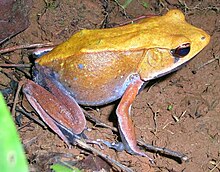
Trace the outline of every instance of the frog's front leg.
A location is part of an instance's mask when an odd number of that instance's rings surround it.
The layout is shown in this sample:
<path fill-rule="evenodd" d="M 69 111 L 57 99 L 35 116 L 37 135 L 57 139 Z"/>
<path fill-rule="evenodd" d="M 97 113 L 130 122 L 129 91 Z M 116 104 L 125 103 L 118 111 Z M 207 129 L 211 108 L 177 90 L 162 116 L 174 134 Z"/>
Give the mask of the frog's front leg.
<path fill-rule="evenodd" d="M 53 94 L 45 89 L 39 85 L 30 80 L 27 80 L 23 87 L 23 91 L 25 95 L 30 103 L 40 116 L 45 123 L 57 134 L 64 140 L 66 144 L 70 147 L 70 143 L 76 137 L 82 133 L 85 127 L 85 118 L 83 113 L 79 106 L 72 98 L 67 95 L 63 93 L 56 87 L 51 88 L 53 84 L 48 79 L 47 83 L 49 87 L 53 90 Z"/>
<path fill-rule="evenodd" d="M 116 113 L 118 118 L 119 128 L 123 144 L 124 144 L 125 148 L 128 152 L 132 154 L 136 154 L 147 157 L 153 162 L 153 161 L 149 156 L 142 152 L 140 150 L 137 145 L 137 143 L 135 133 L 134 125 L 133 125 L 130 113 L 131 107 L 134 100 L 139 91 L 142 87 L 144 85 L 144 81 L 141 80 L 138 75 L 138 77 L 133 80 L 127 88 L 121 99 L 121 100 L 117 108 Z"/>

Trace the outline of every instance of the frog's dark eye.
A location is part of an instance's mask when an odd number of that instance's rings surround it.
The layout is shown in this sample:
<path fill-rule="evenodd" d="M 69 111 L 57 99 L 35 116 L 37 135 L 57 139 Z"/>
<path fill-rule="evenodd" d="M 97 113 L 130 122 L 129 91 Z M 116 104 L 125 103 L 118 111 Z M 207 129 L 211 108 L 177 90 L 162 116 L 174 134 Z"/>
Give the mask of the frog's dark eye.
<path fill-rule="evenodd" d="M 171 53 L 174 57 L 178 57 L 181 58 L 187 55 L 190 51 L 190 45 L 191 44 L 188 43 L 184 44 L 180 46 L 175 49 L 173 49 L 172 48 Z"/>

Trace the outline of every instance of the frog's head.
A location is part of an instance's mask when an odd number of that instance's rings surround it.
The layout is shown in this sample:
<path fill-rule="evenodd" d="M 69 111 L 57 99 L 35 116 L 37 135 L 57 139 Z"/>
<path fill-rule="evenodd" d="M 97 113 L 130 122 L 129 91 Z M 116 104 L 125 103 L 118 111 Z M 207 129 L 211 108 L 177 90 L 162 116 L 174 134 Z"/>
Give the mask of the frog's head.
<path fill-rule="evenodd" d="M 155 17 L 149 20 L 148 23 L 152 20 L 153 25 L 152 30 L 154 30 L 152 39 L 151 47 L 145 51 L 143 59 L 139 66 L 138 70 L 140 75 L 143 80 L 148 80 L 159 77 L 176 70 L 177 69 L 190 60 L 198 53 L 208 44 L 210 40 L 210 36 L 204 31 L 191 25 L 185 21 L 185 18 L 182 12 L 178 10 L 170 10 L 166 15 L 159 17 Z"/>

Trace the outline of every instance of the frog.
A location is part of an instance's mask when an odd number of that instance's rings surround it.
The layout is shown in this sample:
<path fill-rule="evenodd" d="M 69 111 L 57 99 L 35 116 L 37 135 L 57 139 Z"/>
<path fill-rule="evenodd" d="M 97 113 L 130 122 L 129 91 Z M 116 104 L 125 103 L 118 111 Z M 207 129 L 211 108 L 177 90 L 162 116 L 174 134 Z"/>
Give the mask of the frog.
<path fill-rule="evenodd" d="M 187 22 L 183 13 L 180 10 L 174 9 L 168 11 L 165 15 L 146 18 L 134 23 L 113 28 L 97 29 L 90 30 L 84 29 L 77 32 L 66 41 L 55 47 L 50 49 L 35 61 L 35 65 L 33 69 L 33 75 L 34 81 L 28 80 L 24 86 L 23 91 L 28 100 L 46 124 L 69 146 L 72 144 L 70 140 L 76 137 L 83 137 L 84 131 L 86 127 L 86 119 L 80 106 L 103 106 L 116 101 L 120 100 L 116 110 L 119 131 L 122 143 L 120 144 L 108 144 L 108 146 L 120 150 L 126 150 L 128 153 L 143 156 L 151 158 L 138 147 L 135 132 L 135 128 L 132 120 L 131 111 L 131 107 L 136 97 L 149 81 L 163 76 L 179 69 L 188 62 L 202 50 L 210 42 L 210 36 L 203 30 L 192 25 Z"/>

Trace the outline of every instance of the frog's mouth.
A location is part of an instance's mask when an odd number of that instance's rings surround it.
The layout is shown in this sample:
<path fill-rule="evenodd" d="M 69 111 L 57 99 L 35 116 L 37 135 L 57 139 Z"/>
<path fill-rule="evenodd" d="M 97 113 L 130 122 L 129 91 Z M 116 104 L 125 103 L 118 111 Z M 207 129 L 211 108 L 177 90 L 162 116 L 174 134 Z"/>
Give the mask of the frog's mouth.
<path fill-rule="evenodd" d="M 170 73 L 174 72 L 178 70 L 184 66 L 187 64 L 185 63 L 187 63 L 193 58 L 183 61 L 185 62 L 179 61 L 183 59 L 176 57 L 174 57 L 174 62 L 175 60 L 174 66 L 172 66 L 169 68 L 164 70 L 152 77 L 152 79 L 155 79 L 163 76 Z"/>

